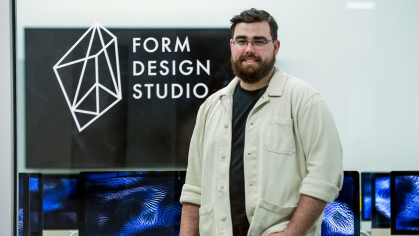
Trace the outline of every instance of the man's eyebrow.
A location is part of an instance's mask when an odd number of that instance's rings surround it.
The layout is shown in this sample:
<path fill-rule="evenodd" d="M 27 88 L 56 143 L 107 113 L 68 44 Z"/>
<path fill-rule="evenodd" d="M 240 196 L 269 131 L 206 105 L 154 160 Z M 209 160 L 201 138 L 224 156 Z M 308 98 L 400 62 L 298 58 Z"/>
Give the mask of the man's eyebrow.
<path fill-rule="evenodd" d="M 235 38 L 235 40 L 240 39 L 247 39 L 247 36 L 241 35 L 237 35 Z"/>
<path fill-rule="evenodd" d="M 263 36 L 257 36 L 253 37 L 253 40 L 267 40 L 267 38 Z"/>
<path fill-rule="evenodd" d="M 254 35 L 253 40 L 267 40 L 267 38 L 263 36 L 255 36 Z M 248 37 L 244 35 L 237 35 L 235 38 L 235 40 L 242 39 L 248 39 Z"/>

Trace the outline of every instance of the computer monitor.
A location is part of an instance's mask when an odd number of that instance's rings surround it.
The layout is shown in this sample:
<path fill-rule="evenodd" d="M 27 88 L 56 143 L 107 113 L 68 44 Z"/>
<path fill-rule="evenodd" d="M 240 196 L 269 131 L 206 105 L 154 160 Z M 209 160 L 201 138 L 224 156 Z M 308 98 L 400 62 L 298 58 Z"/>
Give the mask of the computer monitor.
<path fill-rule="evenodd" d="M 30 236 L 42 236 L 43 228 L 43 178 L 42 174 L 36 173 L 30 173 L 29 176 L 30 203 Z"/>
<path fill-rule="evenodd" d="M 419 235 L 419 171 L 393 171 L 390 173 L 391 205 L 391 235 Z"/>
<path fill-rule="evenodd" d="M 19 204 L 19 209 L 18 230 L 18 236 L 29 236 L 29 227 L 30 229 L 29 220 L 29 210 L 30 212 L 29 206 L 30 208 L 29 201 L 29 174 L 25 173 L 19 173 Z"/>
<path fill-rule="evenodd" d="M 390 199 L 390 173 L 374 173 L 371 175 L 372 187 L 371 185 L 372 199 L 371 218 L 372 224 L 372 228 L 371 232 L 372 236 L 379 235 L 390 235 L 390 218 L 391 214 Z"/>
<path fill-rule="evenodd" d="M 173 171 L 168 172 L 84 172 L 80 173 L 79 186 L 80 197 L 79 208 L 79 236 L 85 236 L 98 235 L 102 236 L 125 235 L 148 235 L 152 236 L 157 235 L 174 236 L 179 234 L 181 211 L 182 206 L 179 202 L 182 187 L 185 180 L 185 172 Z"/>
<path fill-rule="evenodd" d="M 361 217 L 362 221 L 371 221 L 371 202 L 372 204 L 371 195 L 371 172 L 365 172 L 361 173 L 361 202 L 362 200 L 361 207 Z"/>
<path fill-rule="evenodd" d="M 356 171 L 344 171 L 344 178 L 342 188 L 339 193 L 338 198 L 332 203 L 327 203 L 324 213 L 324 216 L 321 228 L 321 232 L 322 236 L 335 236 L 346 235 L 360 236 L 360 222 L 359 199 L 359 173 Z"/>
<path fill-rule="evenodd" d="M 60 230 L 77 229 L 77 209 L 78 205 L 77 196 L 77 181 L 78 175 L 52 174 L 44 174 L 43 191 L 44 192 L 43 205 L 44 229 L 49 230 Z"/>

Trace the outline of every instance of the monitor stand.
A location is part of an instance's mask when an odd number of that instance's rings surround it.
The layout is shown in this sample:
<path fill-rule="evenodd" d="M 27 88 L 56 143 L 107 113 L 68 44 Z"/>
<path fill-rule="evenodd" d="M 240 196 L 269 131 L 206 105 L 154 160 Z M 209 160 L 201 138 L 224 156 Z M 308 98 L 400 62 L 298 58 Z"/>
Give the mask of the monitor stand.
<path fill-rule="evenodd" d="M 43 236 L 78 236 L 78 230 L 43 230 Z"/>
<path fill-rule="evenodd" d="M 361 221 L 360 229 L 367 232 L 371 232 L 371 221 Z"/>
<path fill-rule="evenodd" d="M 371 236 L 390 236 L 391 234 L 391 229 L 389 228 L 372 228 L 371 231 Z"/>

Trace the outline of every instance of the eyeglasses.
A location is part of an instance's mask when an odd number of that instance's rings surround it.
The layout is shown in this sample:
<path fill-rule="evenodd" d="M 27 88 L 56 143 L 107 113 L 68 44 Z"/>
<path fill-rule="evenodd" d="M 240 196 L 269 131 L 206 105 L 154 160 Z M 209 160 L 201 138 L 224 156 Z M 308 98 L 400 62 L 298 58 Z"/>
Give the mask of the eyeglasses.
<path fill-rule="evenodd" d="M 267 43 L 275 41 L 273 40 L 253 40 L 249 41 L 245 40 L 237 40 L 232 42 L 239 48 L 243 48 L 247 47 L 247 46 L 250 41 L 254 48 L 260 48 L 264 47 Z"/>

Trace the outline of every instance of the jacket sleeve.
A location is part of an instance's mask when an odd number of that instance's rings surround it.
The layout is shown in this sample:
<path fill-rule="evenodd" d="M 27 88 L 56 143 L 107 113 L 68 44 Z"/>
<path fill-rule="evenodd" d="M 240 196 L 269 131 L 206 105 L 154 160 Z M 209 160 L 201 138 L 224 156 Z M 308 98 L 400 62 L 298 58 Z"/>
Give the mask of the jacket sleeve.
<path fill-rule="evenodd" d="M 196 122 L 191 140 L 189 149 L 188 162 L 186 177 L 185 183 L 182 189 L 180 200 L 181 204 L 185 202 L 201 205 L 201 192 L 202 170 L 202 151 L 204 135 L 205 120 L 203 112 L 205 103 L 200 107 L 198 112 Z"/>
<path fill-rule="evenodd" d="M 303 179 L 300 193 L 306 195 L 317 198 L 330 203 L 336 199 L 342 186 L 343 178 L 342 147 L 335 123 L 332 115 L 326 104 L 319 94 L 315 93 L 304 104 L 298 114 L 298 130 L 300 137 L 306 160 L 307 176 Z"/>

